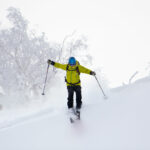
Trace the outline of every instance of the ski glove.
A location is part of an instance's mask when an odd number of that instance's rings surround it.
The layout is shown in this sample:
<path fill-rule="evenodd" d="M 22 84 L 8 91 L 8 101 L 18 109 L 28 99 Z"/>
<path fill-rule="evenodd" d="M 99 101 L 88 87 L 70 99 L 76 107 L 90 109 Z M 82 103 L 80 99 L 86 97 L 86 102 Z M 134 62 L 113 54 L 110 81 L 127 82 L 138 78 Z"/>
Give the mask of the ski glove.
<path fill-rule="evenodd" d="M 95 76 L 97 74 L 93 71 L 91 71 L 90 74 L 91 75 Z"/>
<path fill-rule="evenodd" d="M 49 65 L 54 65 L 55 63 L 55 62 L 50 60 L 49 58 L 47 62 Z"/>

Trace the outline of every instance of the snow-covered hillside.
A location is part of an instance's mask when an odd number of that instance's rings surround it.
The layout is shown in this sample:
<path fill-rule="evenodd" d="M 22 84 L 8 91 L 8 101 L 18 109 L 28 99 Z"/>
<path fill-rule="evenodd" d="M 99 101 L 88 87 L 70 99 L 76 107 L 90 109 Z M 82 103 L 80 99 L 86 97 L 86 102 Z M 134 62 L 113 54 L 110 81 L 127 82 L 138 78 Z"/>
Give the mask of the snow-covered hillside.
<path fill-rule="evenodd" d="M 48 108 L 41 110 L 41 112 L 23 117 L 19 119 L 14 120 L 9 124 L 4 122 L 0 130 L 0 149 L 3 150 L 60 150 L 127 150 L 150 150 L 150 144 L 149 142 L 150 138 L 150 121 L 149 117 L 150 111 L 149 107 L 150 105 L 150 95 L 149 91 L 150 87 L 150 78 L 146 78 L 136 82 L 131 85 L 129 85 L 112 90 L 107 100 L 102 99 L 99 101 L 88 104 L 89 103 L 85 103 L 81 112 L 81 121 L 76 122 L 75 124 L 71 124 L 69 121 L 66 108 Z M 88 97 L 85 98 L 88 100 Z"/>

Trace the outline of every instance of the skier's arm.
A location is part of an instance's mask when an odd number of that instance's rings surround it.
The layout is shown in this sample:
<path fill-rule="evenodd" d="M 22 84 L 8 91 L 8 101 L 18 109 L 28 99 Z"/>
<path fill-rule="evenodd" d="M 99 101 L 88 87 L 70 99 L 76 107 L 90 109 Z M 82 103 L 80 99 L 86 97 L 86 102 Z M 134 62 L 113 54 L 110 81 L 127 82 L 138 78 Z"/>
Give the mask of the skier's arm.
<path fill-rule="evenodd" d="M 46 61 L 49 63 L 47 64 L 50 64 L 57 68 L 64 70 L 66 70 L 67 65 L 65 64 L 61 64 L 50 60 Z"/>
<path fill-rule="evenodd" d="M 80 73 L 84 73 L 92 75 L 96 75 L 97 74 L 93 71 L 91 71 L 91 70 L 80 65 L 79 66 L 79 71 Z"/>
<path fill-rule="evenodd" d="M 63 70 L 66 70 L 67 66 L 66 64 L 62 64 L 58 63 L 55 62 L 54 67 L 59 68 Z"/>

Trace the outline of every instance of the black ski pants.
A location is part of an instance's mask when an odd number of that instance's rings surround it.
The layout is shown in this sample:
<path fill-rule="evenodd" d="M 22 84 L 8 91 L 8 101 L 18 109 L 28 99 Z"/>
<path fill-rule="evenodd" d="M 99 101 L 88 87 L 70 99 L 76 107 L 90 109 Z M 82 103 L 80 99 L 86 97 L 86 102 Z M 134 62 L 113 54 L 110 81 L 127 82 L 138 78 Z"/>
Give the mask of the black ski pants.
<path fill-rule="evenodd" d="M 74 91 L 76 94 L 76 108 L 80 109 L 82 104 L 81 98 L 82 100 L 81 90 L 81 86 L 67 86 L 68 92 L 68 103 L 67 101 L 68 108 L 73 108 L 73 103 L 74 103 L 73 99 L 74 95 Z"/>

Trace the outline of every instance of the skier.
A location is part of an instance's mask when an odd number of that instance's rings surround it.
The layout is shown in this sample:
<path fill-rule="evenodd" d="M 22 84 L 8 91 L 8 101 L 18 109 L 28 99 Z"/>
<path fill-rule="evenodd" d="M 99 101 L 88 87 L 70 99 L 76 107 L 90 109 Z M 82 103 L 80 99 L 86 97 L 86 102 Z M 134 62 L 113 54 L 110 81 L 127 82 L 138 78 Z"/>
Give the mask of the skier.
<path fill-rule="evenodd" d="M 68 63 L 69 64 L 61 64 L 53 61 L 49 59 L 47 62 L 48 64 L 52 65 L 57 68 L 59 68 L 66 71 L 66 75 L 65 80 L 67 85 L 68 93 L 68 100 L 67 104 L 69 111 L 69 112 L 73 112 L 74 108 L 73 110 L 73 99 L 74 91 L 76 94 L 76 113 L 80 113 L 80 110 L 82 105 L 82 101 L 81 86 L 80 77 L 80 73 L 85 73 L 90 75 L 94 75 L 95 77 L 96 73 L 95 72 L 88 69 L 80 65 L 78 61 L 73 57 L 70 57 Z"/>

